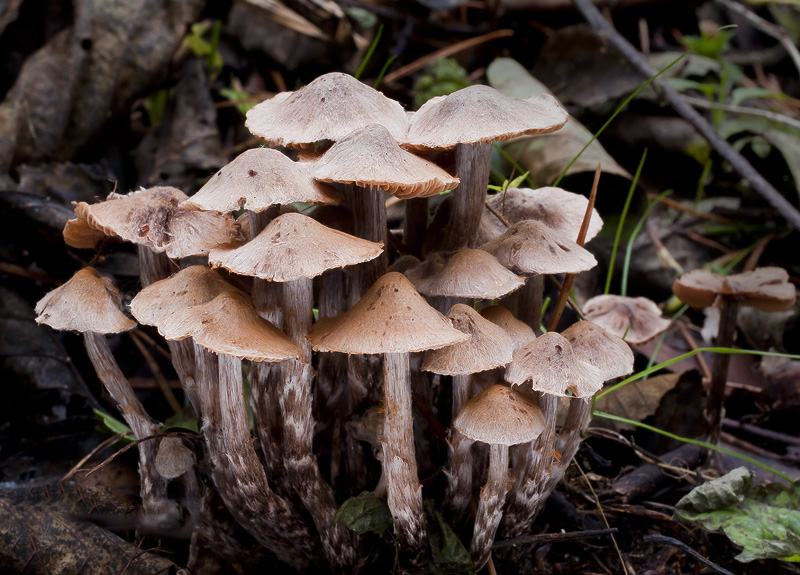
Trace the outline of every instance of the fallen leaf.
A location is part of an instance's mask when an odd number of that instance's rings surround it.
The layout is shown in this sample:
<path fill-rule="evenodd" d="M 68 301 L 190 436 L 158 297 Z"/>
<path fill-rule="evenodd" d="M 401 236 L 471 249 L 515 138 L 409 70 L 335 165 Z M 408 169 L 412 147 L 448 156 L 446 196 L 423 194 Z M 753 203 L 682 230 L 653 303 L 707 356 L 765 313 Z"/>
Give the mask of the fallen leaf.
<path fill-rule="evenodd" d="M 640 422 L 656 412 L 663 396 L 677 385 L 683 374 L 669 373 L 646 379 L 637 380 L 599 398 L 594 405 L 596 410 L 624 417 L 631 420 Z M 598 417 L 593 424 L 619 431 L 635 429 L 633 425 Z"/>

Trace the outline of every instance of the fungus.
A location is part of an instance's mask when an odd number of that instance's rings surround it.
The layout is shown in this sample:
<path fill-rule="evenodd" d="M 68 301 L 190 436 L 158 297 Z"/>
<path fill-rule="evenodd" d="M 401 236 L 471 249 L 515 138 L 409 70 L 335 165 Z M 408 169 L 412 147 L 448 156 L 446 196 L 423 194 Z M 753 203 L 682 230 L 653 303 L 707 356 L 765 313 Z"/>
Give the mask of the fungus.
<path fill-rule="evenodd" d="M 604 329 L 609 333 L 617 336 L 632 344 L 640 344 L 648 341 L 667 329 L 670 325 L 670 321 L 662 317 L 661 311 L 653 301 L 643 297 L 628 297 L 613 295 L 600 295 L 588 300 L 583 307 L 586 318 Z"/>

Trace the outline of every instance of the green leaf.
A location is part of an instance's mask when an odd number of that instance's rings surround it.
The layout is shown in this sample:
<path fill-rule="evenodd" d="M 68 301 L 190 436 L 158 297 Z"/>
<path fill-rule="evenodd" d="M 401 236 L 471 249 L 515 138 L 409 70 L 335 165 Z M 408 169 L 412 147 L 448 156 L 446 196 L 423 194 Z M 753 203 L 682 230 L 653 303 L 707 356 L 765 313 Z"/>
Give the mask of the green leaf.
<path fill-rule="evenodd" d="M 518 188 L 527 178 L 531 171 L 527 171 L 510 182 L 507 187 L 510 188 Z"/>
<path fill-rule="evenodd" d="M 134 437 L 129 427 L 123 422 L 115 418 L 109 414 L 93 407 L 93 411 L 98 422 L 97 431 L 110 435 L 114 435 L 122 433 L 128 434 L 119 441 L 125 444 L 129 444 L 134 441 Z"/>
<path fill-rule="evenodd" d="M 372 532 L 380 536 L 393 524 L 393 519 L 386 503 L 369 492 L 364 491 L 356 497 L 351 497 L 344 502 L 334 516 L 335 521 L 342 522 L 351 530 L 360 535 L 368 532 Z"/>
<path fill-rule="evenodd" d="M 468 551 L 457 536 L 436 510 L 432 500 L 425 500 L 424 504 L 428 531 L 430 558 L 429 569 L 435 575 L 475 575 L 475 569 Z"/>
<path fill-rule="evenodd" d="M 686 523 L 698 524 L 710 530 L 723 532 L 732 542 L 745 549 L 735 558 L 743 563 L 758 559 L 781 559 L 787 561 L 800 561 L 800 483 L 796 482 L 788 487 L 777 483 L 753 486 L 751 473 L 743 466 L 717 479 L 696 488 L 678 502 L 675 508 L 674 519 Z"/>
<path fill-rule="evenodd" d="M 193 409 L 189 404 L 183 408 L 181 412 L 175 414 L 167 418 L 164 422 L 165 428 L 181 428 L 190 430 L 195 432 L 199 432 L 198 425 L 198 420 Z"/>
<path fill-rule="evenodd" d="M 731 92 L 731 104 L 737 106 L 746 100 L 756 98 L 772 98 L 782 100 L 786 100 L 787 96 L 783 93 L 771 91 L 758 87 L 739 87 L 733 89 Z"/>
<path fill-rule="evenodd" d="M 219 93 L 229 101 L 236 103 L 236 109 L 243 115 L 256 104 L 252 95 L 244 91 L 231 88 L 220 88 Z"/>

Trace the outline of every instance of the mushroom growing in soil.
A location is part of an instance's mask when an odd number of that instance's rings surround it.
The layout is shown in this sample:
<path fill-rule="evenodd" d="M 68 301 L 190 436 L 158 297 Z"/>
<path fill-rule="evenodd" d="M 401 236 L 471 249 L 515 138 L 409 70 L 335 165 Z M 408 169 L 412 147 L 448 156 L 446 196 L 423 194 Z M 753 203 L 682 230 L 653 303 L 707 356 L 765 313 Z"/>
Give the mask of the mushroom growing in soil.
<path fill-rule="evenodd" d="M 426 548 L 427 538 L 423 513 L 421 487 L 418 477 L 413 439 L 409 358 L 409 353 L 444 347 L 468 340 L 470 336 L 452 327 L 448 319 L 430 306 L 401 273 L 391 272 L 381 277 L 350 310 L 334 318 L 323 318 L 311 328 L 309 339 L 314 350 L 352 354 L 384 354 L 384 387 L 386 422 L 382 441 L 384 474 L 389 508 L 394 518 L 394 527 L 400 549 L 412 564 L 419 565 Z"/>
<path fill-rule="evenodd" d="M 599 295 L 587 301 L 582 308 L 587 319 L 601 327 L 611 334 L 624 339 L 627 343 L 636 344 L 645 343 L 670 327 L 670 321 L 662 316 L 661 311 L 652 300 L 642 297 L 629 297 L 613 295 Z"/>
<path fill-rule="evenodd" d="M 788 273 L 784 269 L 775 267 L 763 267 L 751 271 L 729 276 L 721 276 L 705 269 L 694 270 L 675 280 L 673 290 L 676 296 L 688 306 L 700 308 L 718 304 L 721 308 L 718 332 L 715 344 L 719 347 L 732 347 L 734 338 L 739 307 L 746 306 L 769 312 L 783 311 L 792 307 L 796 300 L 796 289 L 789 281 Z M 710 443 L 718 442 L 722 426 L 723 409 L 730 354 L 716 353 L 714 358 L 705 413 L 708 425 Z"/>

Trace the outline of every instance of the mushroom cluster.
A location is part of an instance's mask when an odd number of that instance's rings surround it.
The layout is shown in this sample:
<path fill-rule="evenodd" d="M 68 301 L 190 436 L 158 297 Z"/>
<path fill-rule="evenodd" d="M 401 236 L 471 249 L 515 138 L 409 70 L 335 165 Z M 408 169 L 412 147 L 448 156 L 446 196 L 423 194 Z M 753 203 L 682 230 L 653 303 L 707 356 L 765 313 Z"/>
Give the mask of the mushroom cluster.
<path fill-rule="evenodd" d="M 249 110 L 246 126 L 269 146 L 246 151 L 214 175 L 192 198 L 173 188 L 155 188 L 111 197 L 94 205 L 80 204 L 64 235 L 69 244 L 88 249 L 109 236 L 138 245 L 142 288 L 130 305 L 131 315 L 166 338 L 185 396 L 200 420 L 203 444 L 211 465 L 211 481 L 202 488 L 218 492 L 231 519 L 292 568 L 355 572 L 365 563 L 367 541 L 333 518 L 344 499 L 364 486 L 376 490 L 378 470 L 402 565 L 423 566 L 428 548 L 423 495 L 439 501 L 444 517 L 458 530 L 472 497 L 479 498 L 470 549 L 476 569 L 488 562 L 495 536 L 512 537 L 525 533 L 572 458 L 588 420 L 591 397 L 606 381 L 633 371 L 633 355 L 625 341 L 584 320 L 561 333 L 540 334 L 543 275 L 580 273 L 596 265 L 593 256 L 575 241 L 587 205 L 584 197 L 555 188 L 507 190 L 486 202 L 491 141 L 556 131 L 568 117 L 552 96 L 518 100 L 477 85 L 428 102 L 414 114 L 346 74 L 325 74 L 296 92 L 281 93 Z M 68 283 L 40 301 L 38 320 L 55 328 L 83 331 L 95 367 L 141 443 L 140 470 L 145 512 L 155 519 L 169 511 L 168 481 L 154 466 L 159 424 L 148 417 L 100 335 L 133 328 L 109 279 L 84 269 Z M 376 429 L 377 460 L 359 442 L 350 423 L 370 413 Z M 407 203 L 403 231 L 388 230 L 385 206 L 388 193 Z M 472 450 L 473 441 L 490 444 L 487 481 L 478 494 L 473 486 L 487 463 Z M 76 295 L 80 303 L 62 303 L 62 293 L 91 281 L 99 295 Z M 203 529 L 219 520 L 204 497 L 194 528 Z M 252 441 L 242 374 L 248 377 L 256 444 Z M 452 190 L 433 219 L 426 198 Z M 443 466 L 447 483 L 421 480 L 419 469 L 436 471 Z M 569 401 L 566 423 L 557 431 L 555 413 L 558 401 Z M 388 266 L 408 255 L 426 258 L 394 272 Z M 117 315 L 110 327 L 96 322 L 103 306 Z M 588 240 L 603 224 L 593 211 Z M 574 215 L 563 217 L 565 205 L 578 206 Z M 448 427 L 447 442 L 432 431 Z M 66 311 L 84 322 L 60 319 Z M 188 469 L 180 477 L 187 481 L 197 470 Z"/>

